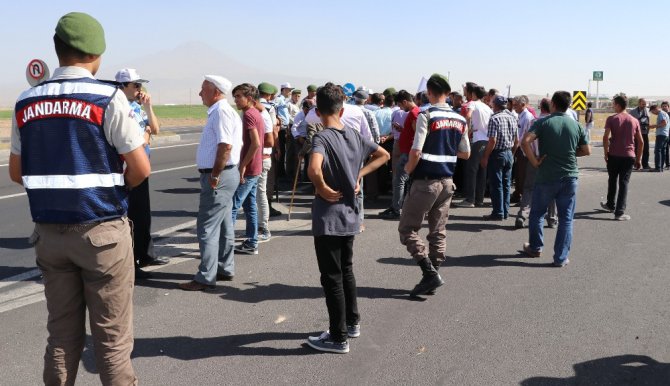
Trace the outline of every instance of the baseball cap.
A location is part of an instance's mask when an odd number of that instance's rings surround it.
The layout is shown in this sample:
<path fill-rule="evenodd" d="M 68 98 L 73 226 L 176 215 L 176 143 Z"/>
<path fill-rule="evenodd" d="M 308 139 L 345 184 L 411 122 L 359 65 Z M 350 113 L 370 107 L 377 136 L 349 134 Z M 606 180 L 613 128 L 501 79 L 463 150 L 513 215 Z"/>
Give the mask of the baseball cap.
<path fill-rule="evenodd" d="M 287 83 L 283 83 L 280 85 L 280 89 L 293 89 L 293 88 L 289 82 L 285 82 Z"/>
<path fill-rule="evenodd" d="M 90 55 L 102 55 L 106 48 L 103 26 L 94 18 L 86 13 L 72 12 L 65 15 L 60 18 L 55 29 L 55 34 L 67 45 L 80 51 Z"/>
<path fill-rule="evenodd" d="M 227 79 L 221 76 L 215 75 L 205 75 L 204 78 L 207 81 L 211 82 L 218 90 L 227 95 L 230 91 L 232 87 L 232 83 Z"/>
<path fill-rule="evenodd" d="M 115 80 L 120 83 L 131 83 L 129 82 L 146 83 L 150 81 L 141 78 L 135 69 L 126 68 L 118 71 L 115 76 Z"/>
<path fill-rule="evenodd" d="M 494 98 L 493 103 L 500 107 L 505 107 L 507 104 L 507 98 L 501 95 L 498 95 Z"/>

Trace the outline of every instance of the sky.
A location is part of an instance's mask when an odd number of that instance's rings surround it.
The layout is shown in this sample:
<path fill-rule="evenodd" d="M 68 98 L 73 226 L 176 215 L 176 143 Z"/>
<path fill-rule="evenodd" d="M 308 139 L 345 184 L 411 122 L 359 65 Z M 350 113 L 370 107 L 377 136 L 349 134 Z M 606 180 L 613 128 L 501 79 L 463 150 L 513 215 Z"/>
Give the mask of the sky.
<path fill-rule="evenodd" d="M 246 66 L 298 79 L 302 77 L 363 85 L 377 91 L 389 86 L 415 92 L 421 77 L 437 72 L 449 75 L 453 90 L 469 80 L 489 88 L 506 90 L 509 84 L 512 94 L 550 94 L 557 90 L 587 90 L 594 70 L 604 71 L 604 81 L 599 84 L 599 93 L 609 96 L 619 92 L 634 96 L 670 96 L 670 83 L 663 72 L 670 62 L 670 50 L 663 48 L 662 40 L 667 35 L 668 23 L 654 15 L 667 9 L 665 0 L 649 0 L 644 2 L 585 0 L 443 1 L 377 1 L 359 0 L 321 1 L 191 0 L 182 2 L 166 1 L 34 1 L 4 2 L 0 35 L 3 58 L 0 62 L 0 94 L 6 94 L 27 86 L 24 69 L 32 58 L 43 58 L 52 70 L 58 66 L 51 39 L 59 17 L 71 11 L 86 12 L 98 19 L 105 29 L 107 45 L 99 75 L 112 76 L 117 69 L 109 66 L 118 63 L 127 63 L 189 43 L 202 43 Z M 137 62 L 134 66 L 142 74 L 150 71 Z M 591 94 L 596 92 L 595 82 L 591 82 Z M 218 73 L 227 76 L 224 64 Z M 261 80 L 249 79 L 253 84 Z"/>

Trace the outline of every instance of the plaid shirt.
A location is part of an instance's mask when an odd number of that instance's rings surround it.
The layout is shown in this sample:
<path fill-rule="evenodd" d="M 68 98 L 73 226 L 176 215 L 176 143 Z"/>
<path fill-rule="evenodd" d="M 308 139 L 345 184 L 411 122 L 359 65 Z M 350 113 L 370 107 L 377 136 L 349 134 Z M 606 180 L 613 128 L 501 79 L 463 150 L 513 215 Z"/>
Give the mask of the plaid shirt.
<path fill-rule="evenodd" d="M 496 142 L 494 150 L 510 150 L 514 145 L 515 138 L 517 137 L 518 121 L 507 109 L 493 114 L 489 120 L 488 129 L 488 138 L 496 137 Z"/>

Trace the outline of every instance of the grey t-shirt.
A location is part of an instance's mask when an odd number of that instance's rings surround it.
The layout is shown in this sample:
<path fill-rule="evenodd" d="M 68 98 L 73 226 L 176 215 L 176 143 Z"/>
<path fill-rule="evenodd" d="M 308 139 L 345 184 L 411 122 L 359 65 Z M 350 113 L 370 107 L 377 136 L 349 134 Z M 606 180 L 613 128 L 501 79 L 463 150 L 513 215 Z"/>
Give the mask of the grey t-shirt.
<path fill-rule="evenodd" d="M 358 175 L 361 167 L 370 155 L 377 150 L 378 145 L 362 137 L 356 130 L 349 128 L 341 129 L 328 128 L 314 135 L 312 151 L 323 155 L 324 159 L 322 166 L 324 181 L 330 188 L 343 194 L 342 199 L 335 203 L 328 202 L 317 196 L 312 203 L 312 231 L 314 236 L 330 235 L 335 236 L 351 236 L 359 233 L 360 229 L 359 210 L 354 192 Z"/>

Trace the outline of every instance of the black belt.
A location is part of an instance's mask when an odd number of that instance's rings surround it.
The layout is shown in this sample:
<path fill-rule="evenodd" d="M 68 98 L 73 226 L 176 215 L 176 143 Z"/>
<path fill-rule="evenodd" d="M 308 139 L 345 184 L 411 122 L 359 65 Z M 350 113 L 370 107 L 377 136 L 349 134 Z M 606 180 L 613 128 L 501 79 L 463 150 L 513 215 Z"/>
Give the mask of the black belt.
<path fill-rule="evenodd" d="M 209 168 L 205 169 L 198 169 L 199 173 L 204 174 L 208 173 L 212 173 L 213 169 L 212 168 Z M 228 165 L 224 167 L 223 170 L 228 170 L 233 168 L 237 166 L 238 165 Z"/>

